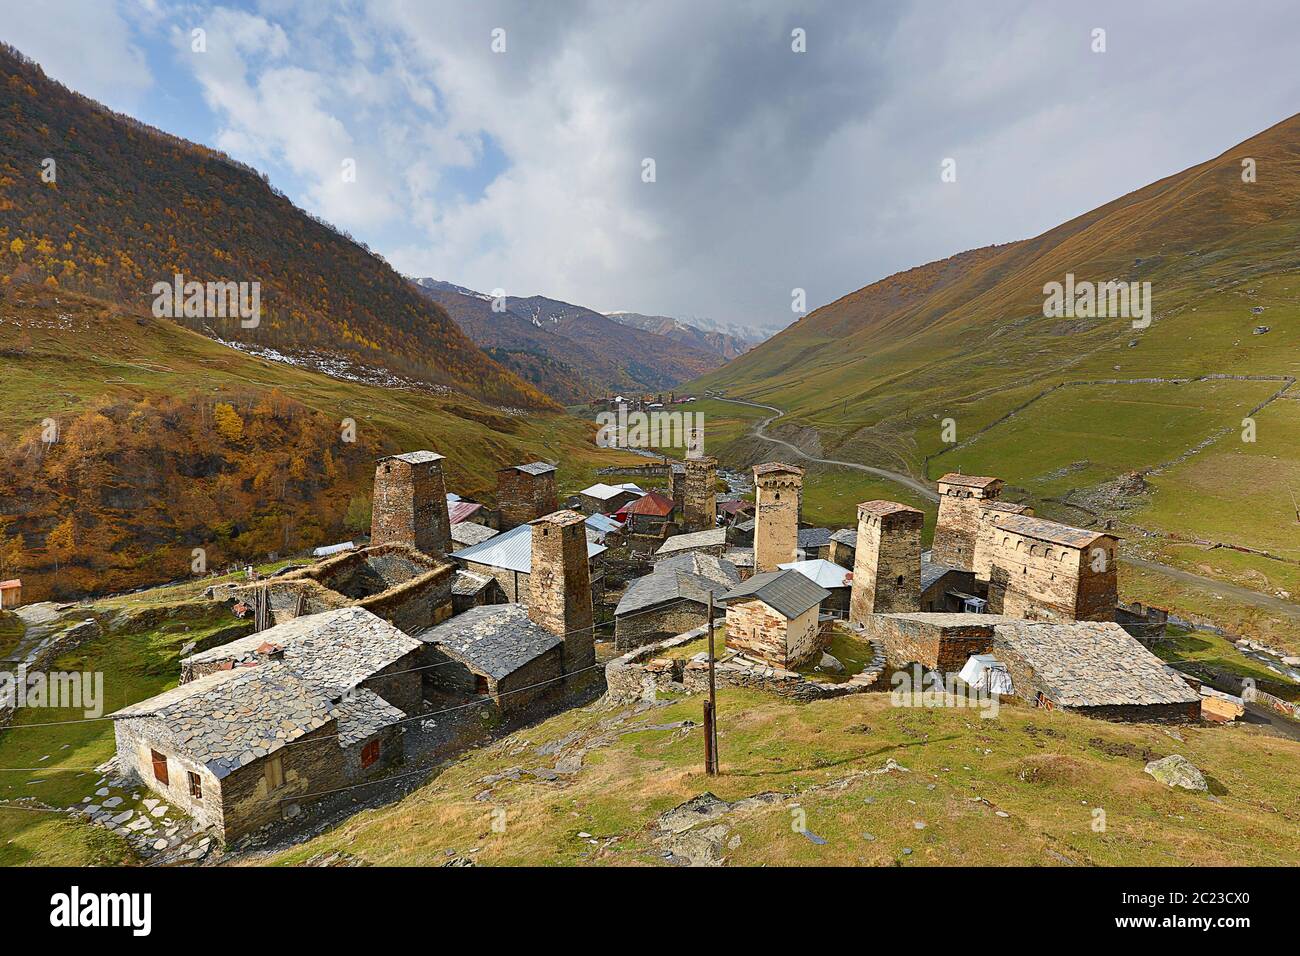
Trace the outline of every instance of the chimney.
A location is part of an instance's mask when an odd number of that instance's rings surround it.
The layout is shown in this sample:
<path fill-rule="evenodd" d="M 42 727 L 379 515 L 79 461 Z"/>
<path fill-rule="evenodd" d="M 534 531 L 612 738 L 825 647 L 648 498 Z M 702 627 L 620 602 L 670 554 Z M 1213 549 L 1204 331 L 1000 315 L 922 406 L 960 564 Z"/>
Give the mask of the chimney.
<path fill-rule="evenodd" d="M 442 556 L 448 552 L 450 540 L 450 527 L 444 481 L 441 468 L 442 456 L 430 451 L 417 451 L 378 459 L 373 490 L 371 545 L 396 544 L 406 545 L 431 556 Z"/>
<path fill-rule="evenodd" d="M 683 525 L 685 531 L 694 532 L 713 529 L 716 525 L 716 503 L 717 459 L 710 457 L 686 458 L 683 503 Z"/>
<path fill-rule="evenodd" d="M 798 527 L 802 485 L 803 469 L 796 466 L 775 462 L 753 466 L 756 502 L 754 544 L 755 573 L 777 570 L 779 564 L 796 560 Z"/>
<path fill-rule="evenodd" d="M 851 592 L 850 621 L 861 624 L 873 613 L 918 612 L 920 608 L 921 529 L 925 518 L 921 511 L 899 503 L 885 500 L 874 500 L 858 504 L 858 533 Z"/>
<path fill-rule="evenodd" d="M 564 671 L 570 673 L 595 664 L 594 620 L 584 515 L 570 510 L 560 510 L 530 522 L 532 530 L 528 612 L 531 621 L 564 640 Z"/>

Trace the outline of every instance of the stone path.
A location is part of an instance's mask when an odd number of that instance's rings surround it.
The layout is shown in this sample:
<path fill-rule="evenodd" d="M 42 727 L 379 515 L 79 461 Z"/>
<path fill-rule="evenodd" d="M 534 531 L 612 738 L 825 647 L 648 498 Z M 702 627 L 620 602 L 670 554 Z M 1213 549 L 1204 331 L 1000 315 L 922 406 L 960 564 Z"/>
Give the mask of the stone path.
<path fill-rule="evenodd" d="M 12 652 L 11 659 L 16 662 L 21 663 L 32 661 L 58 629 L 60 615 L 55 604 L 50 601 L 21 606 L 14 611 L 23 622 L 26 631 Z"/>
<path fill-rule="evenodd" d="M 190 818 L 137 784 L 125 780 L 116 774 L 115 762 L 111 761 L 100 768 L 103 773 L 95 783 L 95 792 L 69 811 L 70 816 L 80 816 L 125 838 L 141 858 L 148 864 L 196 863 L 208 856 L 220 844 L 210 832 L 200 827 Z"/>

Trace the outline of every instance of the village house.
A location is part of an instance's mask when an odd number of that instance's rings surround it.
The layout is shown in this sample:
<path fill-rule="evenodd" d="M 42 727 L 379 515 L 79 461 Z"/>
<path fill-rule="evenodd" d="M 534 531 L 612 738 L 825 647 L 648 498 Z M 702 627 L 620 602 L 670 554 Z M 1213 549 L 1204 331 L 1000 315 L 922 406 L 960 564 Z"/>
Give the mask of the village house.
<path fill-rule="evenodd" d="M 1021 514 L 990 512 L 986 528 L 989 569 L 988 586 L 988 611 L 1026 619 L 1114 621 L 1117 599 L 1117 541 L 1113 536 Z"/>
<path fill-rule="evenodd" d="M 621 653 L 706 625 L 709 595 L 713 594 L 720 618 L 722 611 L 719 599 L 742 580 L 738 569 L 726 560 L 702 552 L 684 552 L 658 561 L 652 573 L 634 580 L 620 600 L 615 610 L 615 647 Z"/>
<path fill-rule="evenodd" d="M 674 535 L 668 538 L 655 552 L 656 560 L 691 551 L 697 551 L 720 556 L 727 547 L 726 528 L 715 528 L 710 530 Z"/>
<path fill-rule="evenodd" d="M 799 560 L 828 560 L 830 549 L 832 532 L 826 528 L 802 528 L 797 531 L 796 546 L 800 556 Z"/>
<path fill-rule="evenodd" d="M 0 580 L 0 610 L 18 608 L 22 602 L 22 583 L 20 579 Z"/>
<path fill-rule="evenodd" d="M 455 572 L 452 589 L 454 614 L 461 614 L 473 607 L 506 602 L 507 598 L 496 578 L 462 569 Z"/>
<path fill-rule="evenodd" d="M 113 713 L 119 768 L 229 841 L 298 812 L 300 805 L 329 790 L 378 776 L 402 758 L 402 721 L 423 707 L 418 667 L 423 645 L 363 608 L 347 607 L 293 620 L 183 660 L 180 686 Z"/>
<path fill-rule="evenodd" d="M 725 525 L 732 526 L 740 522 L 748 520 L 754 515 L 754 503 L 741 499 L 730 499 L 717 502 L 717 511 L 719 517 Z"/>
<path fill-rule="evenodd" d="M 611 515 L 624 506 L 637 500 L 644 492 L 632 484 L 627 484 L 615 486 L 599 482 L 579 491 L 576 496 L 578 510 L 588 515 L 599 513 Z"/>
<path fill-rule="evenodd" d="M 489 527 L 475 523 L 463 522 L 451 526 L 450 534 L 453 547 L 460 549 L 483 542 L 495 536 L 499 532 Z"/>
<path fill-rule="evenodd" d="M 449 524 L 453 527 L 461 523 L 472 523 L 486 527 L 490 527 L 489 515 L 487 510 L 482 504 L 465 500 L 449 503 Z"/>
<path fill-rule="evenodd" d="M 528 524 L 500 533 L 480 543 L 455 552 L 450 556 L 466 570 L 493 578 L 498 582 L 507 601 L 525 604 L 528 600 L 534 538 Z M 605 545 L 597 543 L 595 531 L 586 534 L 588 559 L 596 558 L 607 550 Z M 594 600 L 599 602 L 603 587 L 603 577 L 599 569 L 591 575 Z"/>
<path fill-rule="evenodd" d="M 819 654 L 823 644 L 819 619 L 821 602 L 831 594 L 795 570 L 778 570 L 758 573 L 722 596 L 721 600 L 726 606 L 726 644 L 728 649 L 742 652 L 776 667 L 794 670 Z"/>
<path fill-rule="evenodd" d="M 674 505 L 671 499 L 655 491 L 651 491 L 619 509 L 614 515 L 614 519 L 623 523 L 630 532 L 640 534 L 662 534 L 673 513 Z"/>
<path fill-rule="evenodd" d="M 828 560 L 845 568 L 853 568 L 855 563 L 857 534 L 856 528 L 835 530 L 831 535 L 831 540 L 828 555 Z"/>
<path fill-rule="evenodd" d="M 926 612 L 961 612 L 984 607 L 986 602 L 976 594 L 975 576 L 973 572 L 952 568 L 926 560 L 923 555 L 921 563 L 919 609 Z"/>

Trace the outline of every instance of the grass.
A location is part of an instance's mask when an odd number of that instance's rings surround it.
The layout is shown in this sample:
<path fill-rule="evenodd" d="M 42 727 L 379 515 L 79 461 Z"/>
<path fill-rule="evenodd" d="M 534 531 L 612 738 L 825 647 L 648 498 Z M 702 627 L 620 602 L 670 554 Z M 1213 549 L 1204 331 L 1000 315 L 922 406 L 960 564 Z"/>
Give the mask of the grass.
<path fill-rule="evenodd" d="M 738 842 L 725 852 L 731 865 L 1151 865 L 1293 865 L 1300 861 L 1300 846 L 1293 838 L 1300 796 L 1290 782 L 1300 744 L 1243 728 L 1178 728 L 1176 738 L 1156 726 L 1108 724 L 1066 713 L 1004 707 L 993 721 L 956 708 L 894 708 L 882 692 L 802 705 L 753 691 L 724 689 L 719 693 L 721 777 L 703 775 L 701 731 L 664 725 L 699 718 L 699 699 L 684 699 L 602 730 L 597 725 L 613 713 L 595 708 L 563 715 L 456 761 L 400 803 L 361 814 L 294 849 L 274 856 L 273 863 L 292 864 L 339 850 L 376 865 L 430 865 L 466 855 L 481 865 L 662 865 L 652 826 L 658 815 L 707 790 L 728 801 L 775 790 L 789 799 L 723 819 Z M 576 731 L 610 741 L 589 751 L 578 774 L 550 784 L 526 776 L 496 783 L 482 800 L 485 775 L 550 763 L 536 748 Z M 1184 754 L 1208 775 L 1212 795 L 1168 790 L 1141 771 L 1147 760 L 1174 752 Z M 824 844 L 818 845 L 796 830 L 797 811 Z M 881 768 L 892 757 L 909 772 L 854 775 Z M 1105 811 L 1105 832 L 1093 830 L 1094 809 Z M 493 831 L 493 812 L 505 811 L 505 832 Z"/>
<path fill-rule="evenodd" d="M 0 660 L 6 660 L 25 634 L 25 625 L 18 615 L 10 611 L 0 611 Z"/>
<path fill-rule="evenodd" d="M 1212 632 L 1197 630 L 1193 631 L 1169 625 L 1164 639 L 1147 645 L 1162 659 L 1173 664 L 1200 665 L 1236 675 L 1270 683 L 1283 683 L 1284 679 L 1256 660 L 1240 652 L 1231 641 Z M 1300 686 L 1292 686 L 1291 690 L 1278 695 L 1290 700 L 1300 700 Z"/>
<path fill-rule="evenodd" d="M 32 708 L 18 710 L 11 725 L 0 731 L 0 865 L 85 865 L 125 862 L 132 856 L 126 843 L 110 831 L 57 814 L 2 804 L 25 798 L 51 807 L 71 807 L 93 793 L 99 774 L 92 769 L 111 757 L 115 751 L 113 723 L 105 719 L 86 721 L 84 709 Z M 177 685 L 182 647 L 193 641 L 200 642 L 233 623 L 225 607 L 189 605 L 177 609 L 184 616 L 166 615 L 162 624 L 150 627 L 122 626 L 58 659 L 51 670 L 75 672 L 103 673 L 103 715 Z M 88 613 L 100 612 L 101 621 L 110 620 L 106 612 L 129 607 L 122 598 L 106 607 L 92 607 Z M 140 609 L 161 607 L 156 601 L 145 600 L 134 606 Z M 36 726 L 76 720 L 60 726 Z"/>

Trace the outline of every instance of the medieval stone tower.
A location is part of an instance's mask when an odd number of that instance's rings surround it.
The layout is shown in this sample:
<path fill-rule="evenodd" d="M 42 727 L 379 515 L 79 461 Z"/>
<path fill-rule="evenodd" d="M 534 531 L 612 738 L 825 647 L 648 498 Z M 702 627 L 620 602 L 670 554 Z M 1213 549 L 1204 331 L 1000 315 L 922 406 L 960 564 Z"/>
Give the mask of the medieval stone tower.
<path fill-rule="evenodd" d="M 557 510 L 556 467 L 544 462 L 526 463 L 497 470 L 498 528 L 503 532 L 534 520 Z"/>
<path fill-rule="evenodd" d="M 776 462 L 755 465 L 753 470 L 756 496 L 756 507 L 754 541 L 755 573 L 777 570 L 779 564 L 796 560 L 799 516 L 801 499 L 803 468 Z"/>
<path fill-rule="evenodd" d="M 683 504 L 683 529 L 690 532 L 709 530 L 716 527 L 716 503 L 717 459 L 710 457 L 686 459 Z"/>
<path fill-rule="evenodd" d="M 564 642 L 564 669 L 567 674 L 595 664 L 593 608 L 584 515 L 570 510 L 560 510 L 532 521 L 531 556 L 528 610 L 530 619 L 539 626 L 562 638 Z"/>
<path fill-rule="evenodd" d="M 371 545 L 396 544 L 411 546 L 428 555 L 440 556 L 448 552 L 450 538 L 450 528 L 444 480 L 441 465 L 444 456 L 425 450 L 381 458 L 377 462 L 373 490 Z"/>
<path fill-rule="evenodd" d="M 850 621 L 863 623 L 870 614 L 916 612 L 920 610 L 921 535 L 924 517 L 921 511 L 899 503 L 885 500 L 874 500 L 858 504 L 858 533 L 851 593 Z"/>
<path fill-rule="evenodd" d="M 940 503 L 933 541 L 931 558 L 933 563 L 967 571 L 974 570 L 975 548 L 980 528 L 983 505 L 998 498 L 1003 486 L 1002 480 L 996 478 L 948 473 L 937 480 Z"/>

